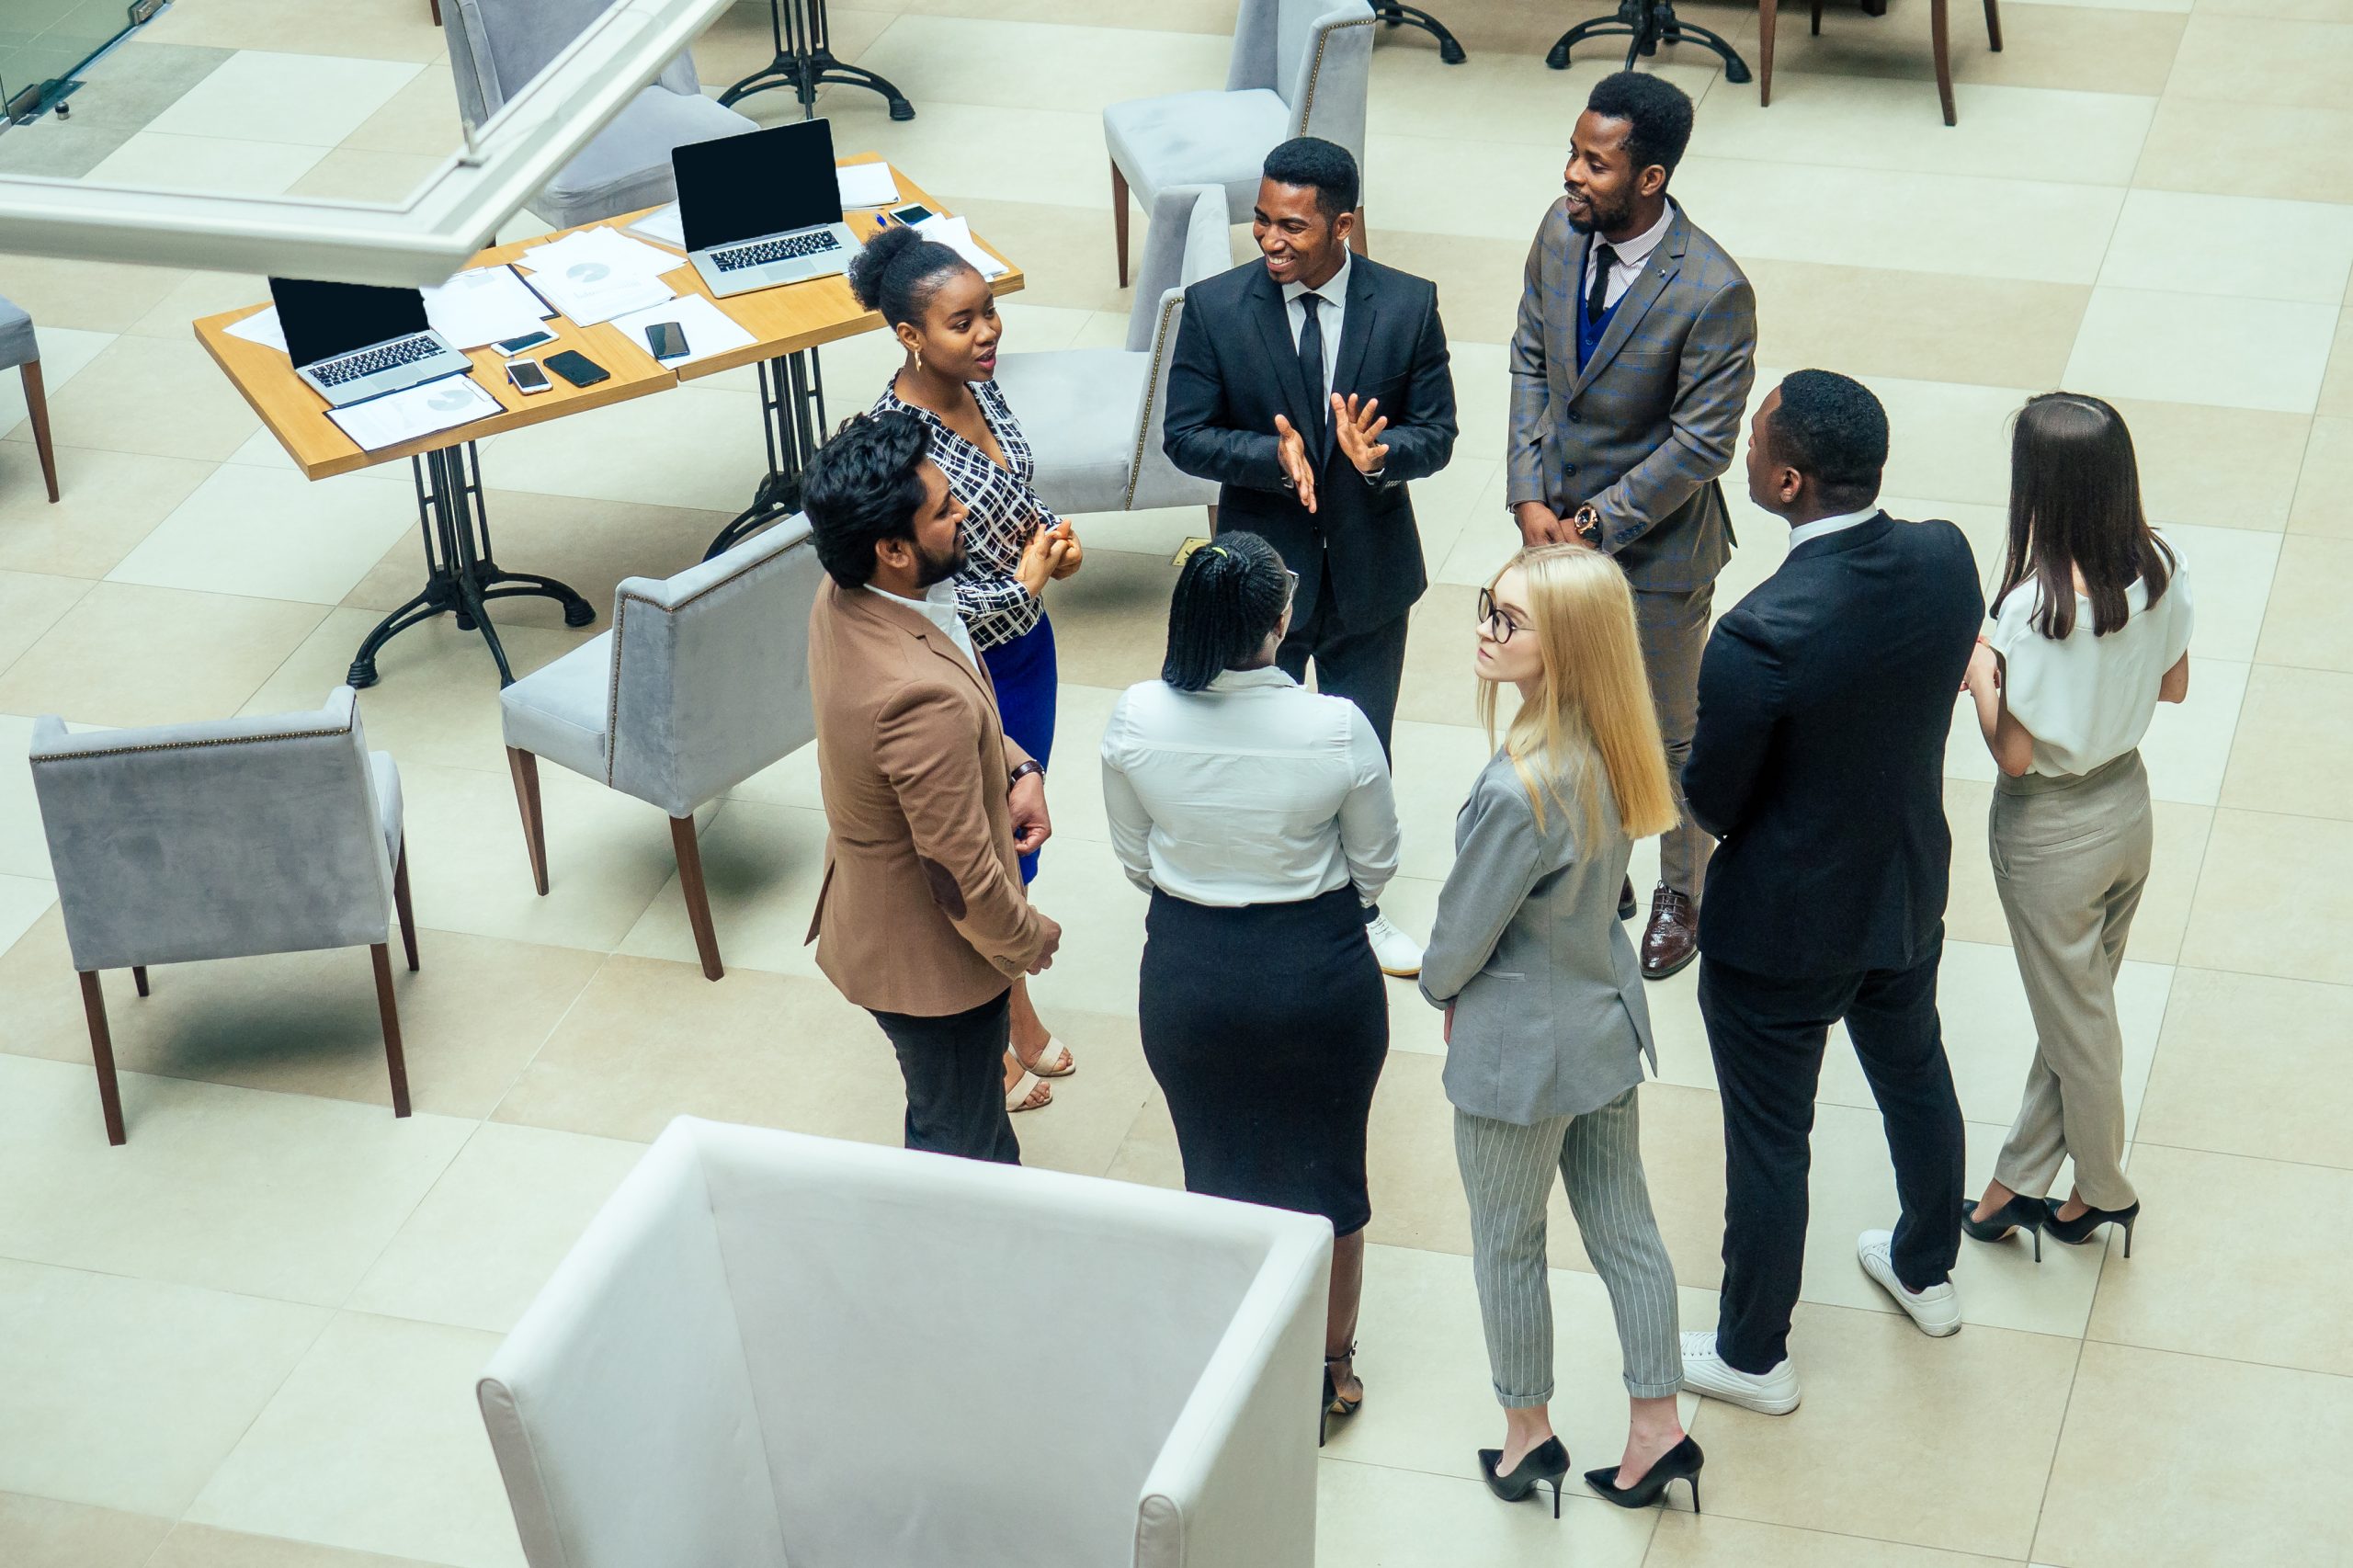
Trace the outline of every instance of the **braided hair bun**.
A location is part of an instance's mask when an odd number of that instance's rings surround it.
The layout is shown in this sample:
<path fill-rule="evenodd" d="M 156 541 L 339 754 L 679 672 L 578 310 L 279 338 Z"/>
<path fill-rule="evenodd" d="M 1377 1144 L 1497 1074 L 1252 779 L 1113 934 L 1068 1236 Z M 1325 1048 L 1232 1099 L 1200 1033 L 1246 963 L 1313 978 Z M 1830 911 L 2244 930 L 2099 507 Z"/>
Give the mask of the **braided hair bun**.
<path fill-rule="evenodd" d="M 1218 675 L 1252 658 L 1281 620 L 1290 600 L 1289 574 L 1279 555 L 1264 539 L 1248 531 L 1228 530 L 1194 551 L 1183 568 L 1172 597 L 1167 646 L 1161 678 L 1174 689 L 1203 691 Z"/>

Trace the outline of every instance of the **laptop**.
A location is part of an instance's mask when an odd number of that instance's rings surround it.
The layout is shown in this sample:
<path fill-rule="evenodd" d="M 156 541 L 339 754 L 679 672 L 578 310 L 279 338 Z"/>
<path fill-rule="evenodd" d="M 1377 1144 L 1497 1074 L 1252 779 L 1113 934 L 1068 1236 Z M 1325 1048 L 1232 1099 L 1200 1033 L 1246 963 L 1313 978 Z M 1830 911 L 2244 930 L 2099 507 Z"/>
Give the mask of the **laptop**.
<path fill-rule="evenodd" d="M 860 244 L 844 222 L 830 122 L 817 119 L 678 146 L 671 153 L 684 241 L 693 264 L 712 295 L 722 297 L 844 273 Z"/>
<path fill-rule="evenodd" d="M 341 407 L 471 369 L 471 360 L 430 328 L 422 294 L 418 290 L 272 278 L 269 284 L 287 346 L 298 375 L 334 407 Z"/>

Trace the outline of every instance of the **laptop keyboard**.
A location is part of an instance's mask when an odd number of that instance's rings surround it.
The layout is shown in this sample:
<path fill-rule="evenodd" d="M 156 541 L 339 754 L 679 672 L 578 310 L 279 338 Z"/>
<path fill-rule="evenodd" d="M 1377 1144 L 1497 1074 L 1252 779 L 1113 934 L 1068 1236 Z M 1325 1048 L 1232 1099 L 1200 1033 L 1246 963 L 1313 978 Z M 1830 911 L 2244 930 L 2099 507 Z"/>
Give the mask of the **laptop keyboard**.
<path fill-rule="evenodd" d="M 711 253 L 713 262 L 722 272 L 730 272 L 746 267 L 838 250 L 840 246 L 837 238 L 830 231 L 817 231 Z"/>
<path fill-rule="evenodd" d="M 430 358 L 439 353 L 439 345 L 432 336 L 419 335 L 309 367 L 311 372 L 322 384 L 334 386 Z"/>

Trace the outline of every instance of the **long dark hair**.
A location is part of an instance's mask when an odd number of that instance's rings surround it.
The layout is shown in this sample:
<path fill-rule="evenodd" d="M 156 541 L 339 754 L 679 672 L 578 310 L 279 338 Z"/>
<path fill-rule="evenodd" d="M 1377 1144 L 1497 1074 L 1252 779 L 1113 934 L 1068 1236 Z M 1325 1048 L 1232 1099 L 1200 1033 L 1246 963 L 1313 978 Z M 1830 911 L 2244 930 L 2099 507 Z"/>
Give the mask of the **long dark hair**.
<path fill-rule="evenodd" d="M 2123 627 L 2131 614 L 2126 593 L 2136 578 L 2145 584 L 2147 604 L 2154 606 L 2165 591 L 2175 564 L 2170 551 L 2146 524 L 2132 439 L 2119 411 L 2099 398 L 2061 392 L 2036 395 L 2020 410 L 2014 426 L 2006 562 L 1995 609 L 2015 589 L 2033 578 L 2040 599 L 2032 622 L 2039 632 L 2056 641 L 2069 637 L 2075 624 L 2075 574 L 2080 572 L 2091 605 L 2094 635 L 2101 636 Z"/>
<path fill-rule="evenodd" d="M 1218 675 L 1252 657 L 1280 621 L 1290 600 L 1288 573 L 1279 553 L 1257 534 L 1232 529 L 1193 551 L 1183 568 L 1173 594 L 1162 679 L 1175 690 L 1205 690 Z"/>

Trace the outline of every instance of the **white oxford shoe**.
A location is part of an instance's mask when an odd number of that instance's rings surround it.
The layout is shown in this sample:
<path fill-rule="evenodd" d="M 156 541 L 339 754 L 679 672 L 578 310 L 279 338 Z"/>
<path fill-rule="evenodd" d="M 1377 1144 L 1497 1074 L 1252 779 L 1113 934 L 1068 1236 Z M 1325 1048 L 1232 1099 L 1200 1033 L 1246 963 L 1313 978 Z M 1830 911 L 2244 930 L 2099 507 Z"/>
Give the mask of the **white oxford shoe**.
<path fill-rule="evenodd" d="M 1902 1285 L 1892 1265 L 1892 1233 L 1883 1229 L 1861 1232 L 1857 1244 L 1858 1259 L 1866 1274 L 1888 1292 L 1922 1332 L 1939 1338 L 1956 1333 L 1962 1324 L 1956 1289 L 1949 1279 L 1915 1293 Z"/>

